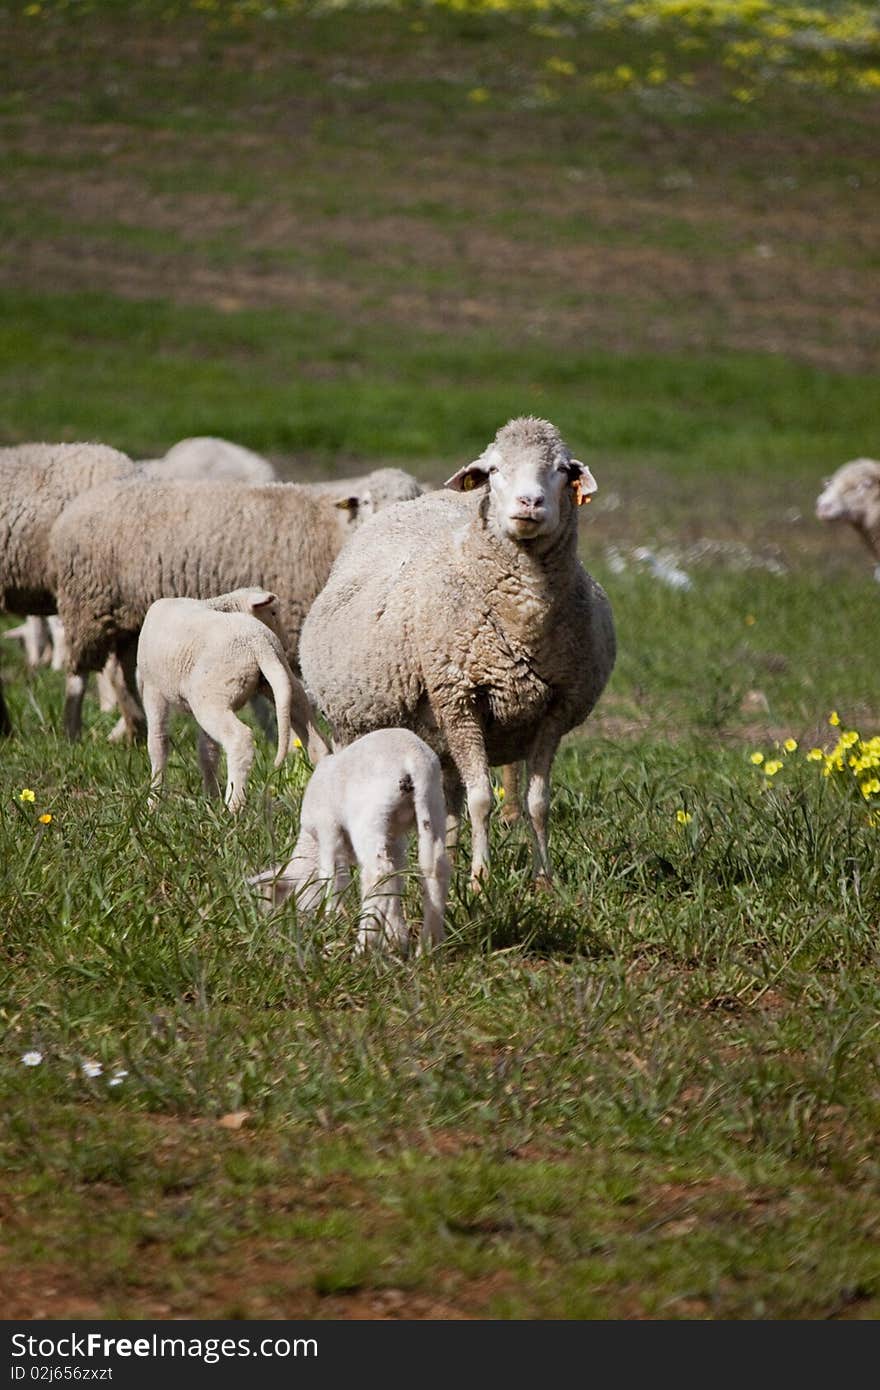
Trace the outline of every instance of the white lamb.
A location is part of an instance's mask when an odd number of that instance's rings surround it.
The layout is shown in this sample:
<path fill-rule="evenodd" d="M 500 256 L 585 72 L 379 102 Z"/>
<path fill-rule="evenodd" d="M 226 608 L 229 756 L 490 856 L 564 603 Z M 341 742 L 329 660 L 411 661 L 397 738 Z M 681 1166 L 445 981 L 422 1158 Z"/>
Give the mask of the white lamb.
<path fill-rule="evenodd" d="M 278 635 L 280 621 L 277 596 L 261 588 L 244 588 L 209 599 L 165 598 L 153 602 L 147 610 L 137 647 L 137 682 L 147 720 L 147 741 L 152 777 L 151 805 L 163 779 L 168 753 L 168 718 L 172 706 L 190 711 L 200 727 L 199 756 L 206 793 L 218 796 L 217 765 L 221 747 L 227 759 L 226 805 L 235 813 L 244 804 L 247 780 L 254 758 L 252 731 L 234 714 L 257 692 L 262 680 L 269 684 L 274 698 L 279 738 L 275 767 L 281 766 L 288 749 L 291 725 L 314 761 L 328 752 L 300 682 L 291 672 Z"/>
<path fill-rule="evenodd" d="M 274 866 L 246 880 L 259 891 L 266 911 L 294 895 L 300 911 L 314 912 L 325 899 L 332 904 L 348 887 L 350 866 L 358 863 L 361 875 L 358 950 L 389 941 L 406 954 L 410 940 L 402 899 L 408 833 L 416 827 L 422 886 L 423 920 L 420 935 L 421 947 L 442 942 L 450 868 L 445 846 L 446 809 L 439 758 L 416 734 L 404 729 L 381 729 L 361 737 L 342 750 L 323 759 L 309 781 L 302 801 L 300 833 L 288 864 Z"/>

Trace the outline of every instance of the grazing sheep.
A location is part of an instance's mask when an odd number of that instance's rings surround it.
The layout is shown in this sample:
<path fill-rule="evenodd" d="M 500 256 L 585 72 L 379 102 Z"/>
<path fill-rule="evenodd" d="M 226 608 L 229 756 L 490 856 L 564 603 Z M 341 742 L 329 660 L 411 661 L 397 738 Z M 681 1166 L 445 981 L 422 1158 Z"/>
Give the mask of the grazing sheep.
<path fill-rule="evenodd" d="M 13 614 L 41 616 L 55 612 L 55 584 L 48 557 L 48 532 L 67 502 L 83 490 L 132 473 L 136 466 L 124 453 L 96 443 L 58 444 L 32 443 L 0 449 L 0 610 Z"/>
<path fill-rule="evenodd" d="M 245 588 L 204 600 L 185 598 L 160 598 L 147 610 L 137 647 L 137 683 L 147 720 L 147 741 L 154 794 L 162 782 L 168 754 L 167 720 L 173 706 L 188 710 L 200 725 L 199 756 L 206 793 L 219 795 L 216 770 L 221 747 L 227 759 L 226 803 L 234 813 L 244 804 L 247 779 L 254 757 L 252 733 L 234 714 L 255 694 L 262 680 L 272 690 L 276 712 L 279 745 L 274 766 L 279 767 L 287 754 L 291 724 L 314 760 L 328 753 L 299 680 L 292 674 L 281 645 L 277 595 L 258 588 Z"/>
<path fill-rule="evenodd" d="M 361 872 L 358 950 L 389 941 L 406 954 L 410 940 L 402 899 L 408 832 L 416 828 L 422 887 L 423 919 L 420 935 L 421 947 L 442 942 L 450 866 L 444 845 L 446 812 L 440 763 L 435 753 L 416 735 L 405 729 L 380 729 L 361 738 L 323 760 L 312 775 L 302 800 L 300 833 L 288 864 L 273 866 L 247 880 L 259 892 L 266 910 L 279 905 L 294 894 L 300 911 L 313 912 L 325 898 L 332 903 L 348 887 L 350 866 L 358 864 Z"/>
<path fill-rule="evenodd" d="M 539 879 L 550 877 L 547 837 L 550 770 L 561 736 L 587 718 L 609 678 L 615 658 L 615 635 L 608 598 L 577 560 L 577 506 L 596 487 L 588 468 L 572 456 L 552 423 L 521 417 L 506 424 L 478 460 L 460 469 L 442 490 L 388 510 L 364 524 L 344 549 L 304 623 L 298 652 L 307 690 L 331 723 L 341 745 L 380 726 L 415 729 L 440 756 L 449 808 L 456 814 L 464 786 L 472 828 L 472 883 L 476 886 L 488 870 L 488 824 L 493 796 L 488 766 L 527 761 L 527 806 L 534 837 L 535 870 Z"/>
<path fill-rule="evenodd" d="M 305 485 L 281 483 L 258 485 L 132 479 L 90 491 L 67 506 L 51 532 L 52 563 L 57 573 L 59 615 L 64 622 L 68 646 L 68 696 L 65 708 L 65 728 L 69 737 L 77 737 L 81 726 L 82 691 L 88 670 L 98 670 L 115 650 L 132 690 L 134 642 L 150 602 L 169 596 L 201 598 L 255 584 L 281 596 L 284 616 L 282 643 L 289 663 L 296 669 L 299 634 L 306 612 L 327 578 L 333 561 L 357 525 L 358 498 L 335 499 Z M 124 718 L 135 728 L 142 716 L 133 696 L 119 698 Z M 409 496 L 414 481 L 403 473 L 401 485 Z"/>
<path fill-rule="evenodd" d="M 143 475 L 159 479 L 173 478 L 184 480 L 207 480 L 237 482 L 256 484 L 277 481 L 277 474 L 271 462 L 248 449 L 225 439 L 206 436 L 185 438 L 172 446 L 162 458 L 142 461 L 139 465 Z"/>
<path fill-rule="evenodd" d="M 876 562 L 875 577 L 880 582 L 880 461 L 861 458 L 842 465 L 825 483 L 816 503 L 816 517 L 826 522 L 843 521 L 852 525 L 869 548 Z"/>

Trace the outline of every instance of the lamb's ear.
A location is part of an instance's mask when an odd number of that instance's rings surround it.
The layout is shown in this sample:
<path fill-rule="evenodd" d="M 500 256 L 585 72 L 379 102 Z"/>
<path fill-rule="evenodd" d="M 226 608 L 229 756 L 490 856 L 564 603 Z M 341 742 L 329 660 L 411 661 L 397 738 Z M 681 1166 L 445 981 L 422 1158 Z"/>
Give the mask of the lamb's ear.
<path fill-rule="evenodd" d="M 478 459 L 460 469 L 445 482 L 444 487 L 459 491 L 470 491 L 485 484 L 488 480 L 491 456 L 496 450 L 489 448 Z"/>
<path fill-rule="evenodd" d="M 592 494 L 597 491 L 597 484 L 588 466 L 579 460 L 571 458 L 567 466 L 568 475 L 571 481 L 575 504 L 579 506 L 589 502 Z"/>
<path fill-rule="evenodd" d="M 277 595 L 269 591 L 261 591 L 253 596 L 250 601 L 250 606 L 253 613 L 257 614 L 259 610 L 269 605 L 278 603 Z"/>

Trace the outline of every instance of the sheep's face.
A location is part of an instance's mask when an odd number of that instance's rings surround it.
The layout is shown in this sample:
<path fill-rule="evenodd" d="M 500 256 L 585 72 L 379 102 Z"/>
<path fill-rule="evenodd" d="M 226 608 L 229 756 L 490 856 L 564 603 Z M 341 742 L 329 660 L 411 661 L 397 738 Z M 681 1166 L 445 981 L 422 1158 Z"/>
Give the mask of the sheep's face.
<path fill-rule="evenodd" d="M 554 427 L 543 421 L 521 420 L 511 422 L 498 433 L 494 442 L 475 463 L 467 466 L 448 480 L 446 486 L 464 491 L 488 483 L 490 502 L 489 513 L 494 525 L 511 540 L 527 543 L 555 534 L 575 503 L 584 500 L 596 490 L 596 482 L 587 466 L 572 457 Z"/>
<path fill-rule="evenodd" d="M 857 525 L 873 525 L 880 522 L 880 462 L 867 459 L 860 459 L 844 465 L 827 481 L 816 503 L 816 517 L 822 521 L 845 521 Z"/>

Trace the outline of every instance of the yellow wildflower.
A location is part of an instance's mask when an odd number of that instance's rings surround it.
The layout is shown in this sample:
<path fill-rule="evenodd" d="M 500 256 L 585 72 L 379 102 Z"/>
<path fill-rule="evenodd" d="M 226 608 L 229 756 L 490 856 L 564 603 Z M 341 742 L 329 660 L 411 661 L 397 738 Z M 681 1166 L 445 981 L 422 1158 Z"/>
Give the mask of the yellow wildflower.
<path fill-rule="evenodd" d="M 773 777 L 783 766 L 782 762 L 778 760 L 769 760 L 764 767 L 764 772 L 767 777 Z"/>
<path fill-rule="evenodd" d="M 31 803 L 35 802 L 35 794 L 33 790 L 29 788 L 24 788 L 20 791 L 18 799 L 21 803 Z"/>
<path fill-rule="evenodd" d="M 692 822 L 693 818 L 692 814 L 683 809 L 678 809 L 676 812 L 676 820 L 678 824 L 684 826 Z"/>
<path fill-rule="evenodd" d="M 545 68 L 548 72 L 562 76 L 573 76 L 576 72 L 576 65 L 571 61 L 555 56 L 551 56 L 545 60 Z"/>
<path fill-rule="evenodd" d="M 851 748 L 858 740 L 859 736 L 857 732 L 853 731 L 844 731 L 840 737 L 840 743 L 843 748 Z"/>
<path fill-rule="evenodd" d="M 494 794 L 496 799 L 499 803 L 503 801 L 505 797 L 505 789 L 502 785 L 501 787 L 494 787 Z"/>
<path fill-rule="evenodd" d="M 824 755 L 823 750 L 817 747 L 813 747 L 807 754 L 807 759 L 811 761 L 822 761 Z"/>
<path fill-rule="evenodd" d="M 744 619 L 745 625 L 751 626 L 756 623 L 756 618 L 754 614 L 748 613 Z"/>
<path fill-rule="evenodd" d="M 840 724 L 840 718 L 838 712 L 835 710 L 829 714 L 828 721 L 829 725 L 836 727 Z"/>
<path fill-rule="evenodd" d="M 292 740 L 292 745 L 296 750 L 300 750 L 303 748 L 303 744 L 300 738 L 295 736 Z"/>
<path fill-rule="evenodd" d="M 750 762 L 759 767 L 764 761 L 764 754 L 757 750 L 750 755 Z"/>
<path fill-rule="evenodd" d="M 784 741 L 783 746 L 784 750 L 789 753 L 796 751 L 798 745 L 796 740 L 792 738 L 789 738 Z"/>
<path fill-rule="evenodd" d="M 490 97 L 490 93 L 488 89 L 484 87 L 478 87 L 471 89 L 468 93 L 468 101 L 474 104 L 483 104 L 489 101 Z"/>
<path fill-rule="evenodd" d="M 861 784 L 861 790 L 862 794 L 866 800 L 870 797 L 874 795 L 880 794 L 880 779 L 875 777 Z"/>
<path fill-rule="evenodd" d="M 53 820 L 53 816 L 49 813 L 44 813 L 38 817 L 39 823 L 46 825 L 50 824 Z"/>

